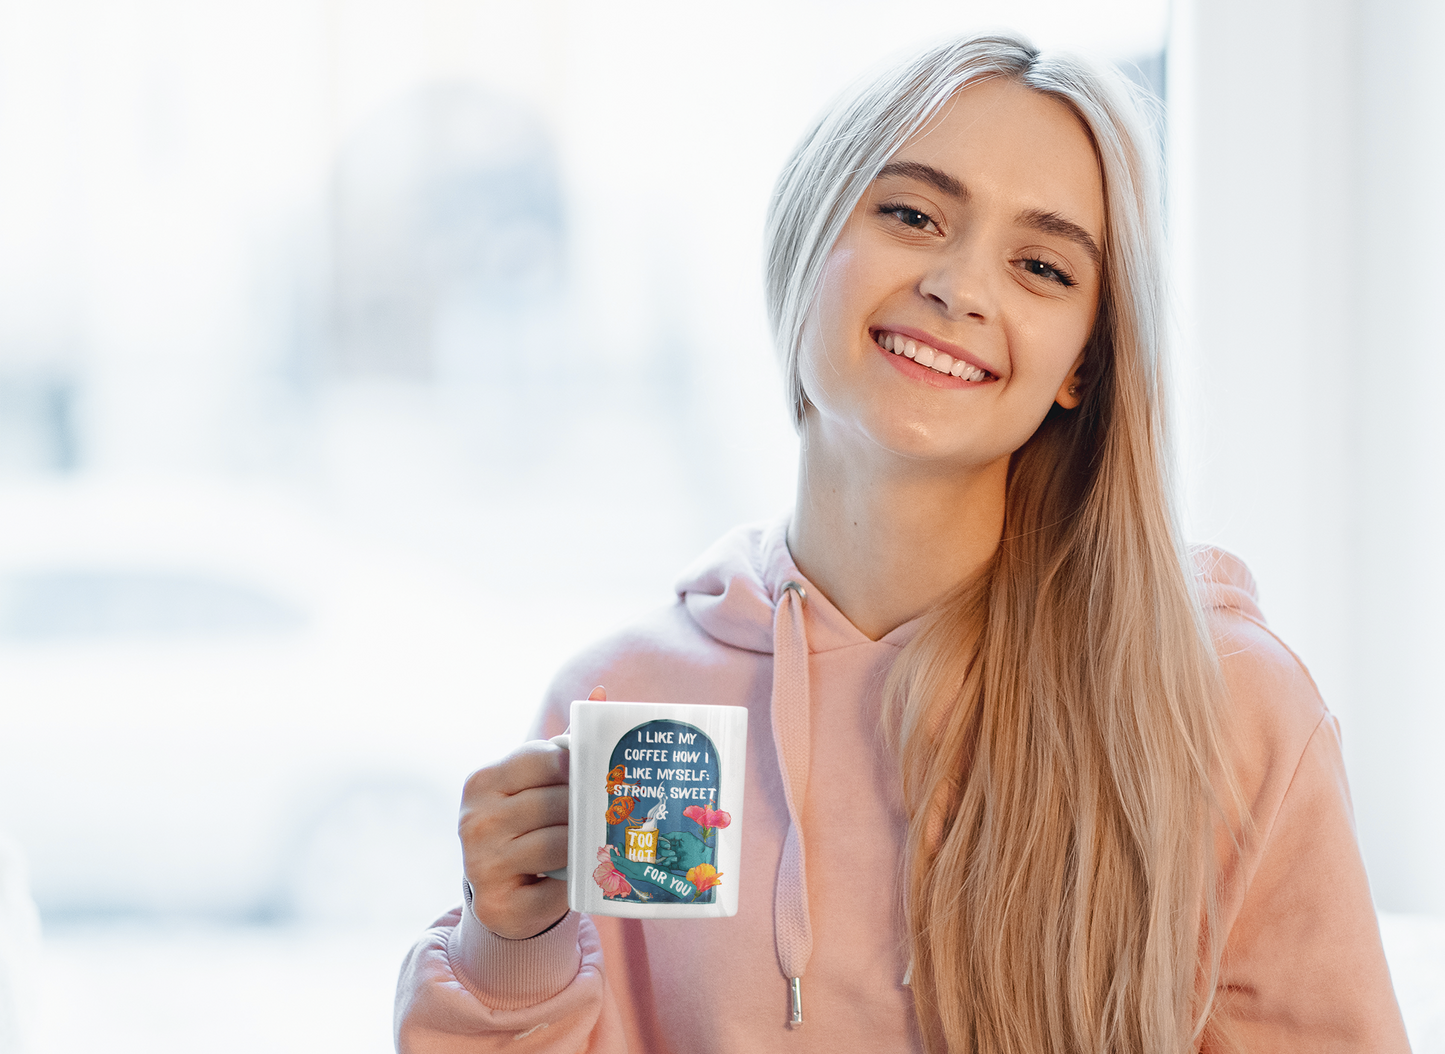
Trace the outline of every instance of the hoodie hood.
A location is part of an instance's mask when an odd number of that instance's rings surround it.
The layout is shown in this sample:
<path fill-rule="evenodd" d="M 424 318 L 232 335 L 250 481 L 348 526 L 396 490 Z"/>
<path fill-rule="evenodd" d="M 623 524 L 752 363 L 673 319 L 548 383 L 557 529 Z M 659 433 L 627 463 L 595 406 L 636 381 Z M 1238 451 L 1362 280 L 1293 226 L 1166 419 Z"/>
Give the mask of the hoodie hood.
<path fill-rule="evenodd" d="M 773 653 L 773 618 L 784 582 L 801 582 L 814 602 L 807 604 L 807 630 L 812 653 L 867 641 L 866 637 L 819 595 L 794 564 L 786 543 L 788 516 L 773 521 L 737 526 L 712 544 L 679 577 L 674 588 L 694 622 L 720 643 L 763 654 Z M 1231 610 L 1262 623 L 1266 621 L 1258 602 L 1258 585 L 1245 564 L 1235 555 L 1218 547 L 1200 545 L 1189 548 L 1201 602 L 1205 610 Z M 883 639 L 899 644 L 906 643 L 918 620 L 894 630 Z"/>
<path fill-rule="evenodd" d="M 801 573 L 790 555 L 786 537 L 790 519 L 783 517 L 773 521 L 738 526 L 719 539 L 683 572 L 674 588 L 694 622 L 718 642 L 762 654 L 774 654 L 775 613 L 787 583 L 795 582 L 806 591 L 805 618 L 809 651 L 814 654 L 870 642 L 869 638 L 849 622 Z M 921 622 L 917 618 L 891 631 L 881 640 L 900 646 L 912 638 Z"/>
<path fill-rule="evenodd" d="M 1213 546 L 1191 547 L 1190 554 L 1194 567 L 1202 606 L 1207 610 L 1222 610 L 1233 611 L 1263 624 L 1266 620 L 1258 603 L 1257 583 L 1244 563 L 1233 554 Z"/>
<path fill-rule="evenodd" d="M 770 523 L 742 525 L 726 533 L 695 560 L 679 578 L 675 588 L 691 618 L 712 637 L 725 644 L 763 654 L 772 654 L 774 612 L 782 582 L 799 576 L 786 547 L 787 519 Z"/>

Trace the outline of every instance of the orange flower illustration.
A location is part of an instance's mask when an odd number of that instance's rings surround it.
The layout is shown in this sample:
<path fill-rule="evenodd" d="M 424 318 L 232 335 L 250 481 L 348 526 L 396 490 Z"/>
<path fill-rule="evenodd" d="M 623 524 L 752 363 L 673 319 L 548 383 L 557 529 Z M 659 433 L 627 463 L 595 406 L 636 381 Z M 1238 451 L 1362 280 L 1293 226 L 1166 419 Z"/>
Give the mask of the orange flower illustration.
<path fill-rule="evenodd" d="M 606 789 L 610 795 L 617 795 L 626 783 L 625 765 L 620 764 L 613 767 L 606 776 Z"/>
<path fill-rule="evenodd" d="M 722 875 L 718 873 L 713 865 L 705 863 L 695 866 L 686 873 L 686 879 L 696 887 L 697 893 L 694 898 L 711 888 L 721 884 Z"/>
<path fill-rule="evenodd" d="M 606 818 L 608 824 L 613 825 L 621 823 L 631 815 L 635 805 L 634 798 L 624 796 L 615 799 L 607 809 Z"/>

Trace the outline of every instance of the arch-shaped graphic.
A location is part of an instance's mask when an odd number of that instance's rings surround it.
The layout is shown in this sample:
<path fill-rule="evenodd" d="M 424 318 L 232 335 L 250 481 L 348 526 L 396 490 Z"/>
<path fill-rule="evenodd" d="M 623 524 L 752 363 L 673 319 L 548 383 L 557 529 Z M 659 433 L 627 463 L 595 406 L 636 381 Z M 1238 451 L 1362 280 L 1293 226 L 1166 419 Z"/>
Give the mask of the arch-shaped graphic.
<path fill-rule="evenodd" d="M 615 745 L 608 764 L 607 845 L 600 848 L 595 878 L 607 899 L 660 903 L 714 903 L 716 887 L 726 879 L 717 873 L 719 831 L 729 825 L 732 817 L 724 810 L 721 761 L 711 737 L 692 724 L 662 718 L 644 723 L 628 731 Z"/>

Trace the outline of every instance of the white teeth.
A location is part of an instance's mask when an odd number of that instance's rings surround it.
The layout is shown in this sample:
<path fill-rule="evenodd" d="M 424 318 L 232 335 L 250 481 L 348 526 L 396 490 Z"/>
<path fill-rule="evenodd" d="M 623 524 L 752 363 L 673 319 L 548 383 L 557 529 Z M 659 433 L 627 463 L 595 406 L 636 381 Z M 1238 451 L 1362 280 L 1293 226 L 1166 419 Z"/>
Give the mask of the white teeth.
<path fill-rule="evenodd" d="M 876 339 L 880 346 L 896 355 L 903 355 L 940 373 L 951 375 L 972 382 L 984 381 L 988 375 L 982 370 L 961 359 L 955 359 L 950 354 L 938 351 L 929 346 L 890 332 L 881 331 Z"/>

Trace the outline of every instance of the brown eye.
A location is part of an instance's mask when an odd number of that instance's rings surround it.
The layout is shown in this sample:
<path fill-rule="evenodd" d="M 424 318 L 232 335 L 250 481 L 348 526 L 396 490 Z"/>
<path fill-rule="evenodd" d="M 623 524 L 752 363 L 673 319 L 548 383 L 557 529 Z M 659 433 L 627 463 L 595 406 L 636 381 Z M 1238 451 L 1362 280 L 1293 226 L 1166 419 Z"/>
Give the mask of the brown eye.
<path fill-rule="evenodd" d="M 881 215 L 892 216 L 904 225 L 913 229 L 923 231 L 937 231 L 937 224 L 929 215 L 914 208 L 894 203 L 890 203 L 879 206 L 878 211 Z"/>
<path fill-rule="evenodd" d="M 1056 282 L 1068 288 L 1076 284 L 1067 273 L 1056 267 L 1036 258 L 1032 258 L 1021 261 L 1023 267 L 1028 273 L 1047 280 Z"/>

